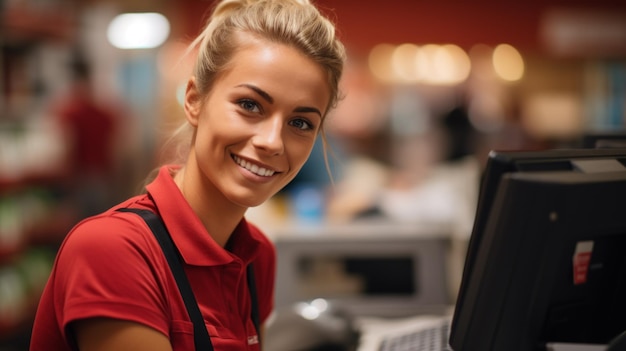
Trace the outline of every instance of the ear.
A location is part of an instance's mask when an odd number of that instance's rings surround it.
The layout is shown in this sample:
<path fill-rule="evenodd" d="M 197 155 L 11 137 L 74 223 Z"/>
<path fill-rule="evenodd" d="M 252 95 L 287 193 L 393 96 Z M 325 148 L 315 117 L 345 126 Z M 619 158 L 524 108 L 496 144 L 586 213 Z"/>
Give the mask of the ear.
<path fill-rule="evenodd" d="M 196 81 L 195 77 L 191 77 L 187 83 L 184 101 L 184 109 L 186 117 L 188 121 L 192 126 L 197 127 L 199 118 L 201 113 L 202 97 L 198 90 L 196 85 Z"/>

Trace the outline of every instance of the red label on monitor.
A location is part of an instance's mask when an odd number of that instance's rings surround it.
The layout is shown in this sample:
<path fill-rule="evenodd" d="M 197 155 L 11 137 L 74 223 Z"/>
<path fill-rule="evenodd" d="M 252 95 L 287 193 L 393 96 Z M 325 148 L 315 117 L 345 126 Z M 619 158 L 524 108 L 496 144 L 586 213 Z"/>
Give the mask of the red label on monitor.
<path fill-rule="evenodd" d="M 593 241 L 584 241 L 577 243 L 575 252 L 573 258 L 573 276 L 574 284 L 577 285 L 583 284 L 587 282 L 589 268 L 593 247 Z"/>

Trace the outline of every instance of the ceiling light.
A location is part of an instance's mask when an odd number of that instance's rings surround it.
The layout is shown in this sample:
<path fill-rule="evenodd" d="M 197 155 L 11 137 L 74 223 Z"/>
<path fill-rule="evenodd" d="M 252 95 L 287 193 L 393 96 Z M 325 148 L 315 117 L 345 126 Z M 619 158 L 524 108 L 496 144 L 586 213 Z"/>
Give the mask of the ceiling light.
<path fill-rule="evenodd" d="M 126 13 L 119 15 L 113 19 L 109 25 L 107 33 L 109 42 L 115 47 L 123 49 L 145 49 L 158 47 L 165 42 L 169 35 L 170 31 L 170 24 L 166 17 L 158 13 Z"/>

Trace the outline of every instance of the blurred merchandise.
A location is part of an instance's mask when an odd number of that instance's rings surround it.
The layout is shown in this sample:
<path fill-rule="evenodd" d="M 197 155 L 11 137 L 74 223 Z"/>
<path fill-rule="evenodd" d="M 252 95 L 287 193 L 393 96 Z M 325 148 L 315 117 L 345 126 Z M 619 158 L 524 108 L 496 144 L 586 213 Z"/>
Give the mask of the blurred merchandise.
<path fill-rule="evenodd" d="M 75 216 L 64 196 L 61 181 L 65 175 L 67 154 L 69 147 L 68 141 L 59 124 L 52 119 L 45 107 L 51 92 L 63 85 L 66 80 L 62 66 L 69 53 L 73 28 L 72 11 L 68 11 L 67 2 L 61 0 L 49 1 L 12 1 L 0 3 L 0 350 L 27 350 L 33 317 L 43 288 L 48 278 L 56 251 Z"/>

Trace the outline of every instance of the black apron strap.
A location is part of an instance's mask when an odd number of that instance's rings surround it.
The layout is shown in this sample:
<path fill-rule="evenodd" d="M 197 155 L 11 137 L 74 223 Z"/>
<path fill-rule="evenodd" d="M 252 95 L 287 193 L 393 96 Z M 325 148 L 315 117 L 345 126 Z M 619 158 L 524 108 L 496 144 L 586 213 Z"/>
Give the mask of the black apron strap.
<path fill-rule="evenodd" d="M 258 299 L 256 289 L 255 275 L 252 262 L 247 267 L 247 280 L 250 293 L 251 301 L 252 305 L 251 318 L 254 324 L 257 333 L 259 345 L 262 345 L 260 325 L 260 321 L 258 305 Z"/>
<path fill-rule="evenodd" d="M 195 349 L 213 351 L 213 347 L 207 329 L 190 285 L 180 261 L 180 254 L 174 244 L 162 221 L 154 212 L 147 210 L 128 208 L 121 208 L 117 211 L 124 212 L 132 212 L 137 214 L 143 218 L 150 228 L 160 245 L 169 265 L 177 284 L 190 318 L 193 323 Z"/>

